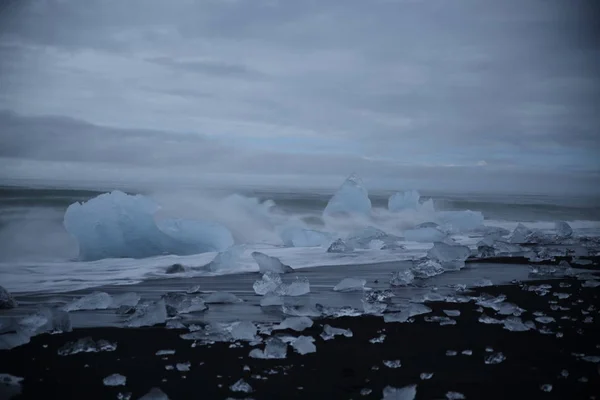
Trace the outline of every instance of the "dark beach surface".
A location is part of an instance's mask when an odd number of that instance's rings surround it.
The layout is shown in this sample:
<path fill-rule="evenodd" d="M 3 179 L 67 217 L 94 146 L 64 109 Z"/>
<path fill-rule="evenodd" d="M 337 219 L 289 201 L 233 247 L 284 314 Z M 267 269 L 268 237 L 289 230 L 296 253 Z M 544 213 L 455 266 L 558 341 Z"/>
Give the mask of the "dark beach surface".
<path fill-rule="evenodd" d="M 250 398 L 261 399 L 300 398 L 381 399 L 386 386 L 401 387 L 416 384 L 417 399 L 447 398 L 449 392 L 472 399 L 592 399 L 600 395 L 600 304 L 598 297 L 600 289 L 592 279 L 561 278 L 548 280 L 478 288 L 460 294 L 470 296 L 486 294 L 493 296 L 506 295 L 505 303 L 513 303 L 522 309 L 521 321 L 533 321 L 536 328 L 521 332 L 507 330 L 502 323 L 485 324 L 479 320 L 484 315 L 501 320 L 513 317 L 498 314 L 492 308 L 483 308 L 474 301 L 466 303 L 426 302 L 433 312 L 415 316 L 406 322 L 384 322 L 383 317 L 369 316 L 315 319 L 314 325 L 301 332 L 277 331 L 261 337 L 266 339 L 275 335 L 313 336 L 316 352 L 301 356 L 289 345 L 285 359 L 257 359 L 248 356 L 253 348 L 264 348 L 264 343 L 252 347 L 246 342 L 218 342 L 208 345 L 180 338 L 187 331 L 160 327 L 130 329 L 118 328 L 75 329 L 71 333 L 35 336 L 30 343 L 8 351 L 0 351 L 0 372 L 23 378 L 20 388 L 4 384 L 0 396 L 8 399 L 10 390 L 22 392 L 14 398 L 27 399 L 53 398 L 80 399 L 140 398 L 154 388 L 159 388 L 171 399 L 200 399 Z M 118 344 L 114 351 L 60 356 L 57 351 L 66 344 L 86 337 Z M 352 330 L 352 337 L 338 336 L 326 341 L 320 336 L 325 325 Z M 113 373 L 127 377 L 125 386 L 106 387 L 102 380 Z M 442 325 L 435 317 L 447 317 L 443 310 L 460 310 L 460 316 L 451 316 L 456 325 Z M 252 387 L 251 393 L 232 391 L 230 387 L 242 379 Z M 385 362 L 400 360 L 400 368 L 389 368 Z M 174 354 L 156 355 L 159 350 L 175 350 Z M 384 339 L 380 344 L 369 341 L 383 335 Z M 430 379 L 421 379 L 424 373 L 434 374 Z"/>

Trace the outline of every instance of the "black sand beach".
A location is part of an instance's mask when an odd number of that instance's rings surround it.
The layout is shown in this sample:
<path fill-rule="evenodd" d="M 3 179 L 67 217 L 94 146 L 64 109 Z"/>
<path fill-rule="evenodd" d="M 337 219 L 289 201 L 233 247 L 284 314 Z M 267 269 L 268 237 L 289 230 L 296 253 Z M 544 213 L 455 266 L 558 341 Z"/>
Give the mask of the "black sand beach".
<path fill-rule="evenodd" d="M 316 353 L 299 355 L 289 346 L 286 359 L 276 360 L 255 359 L 248 356 L 252 347 L 243 341 L 232 349 L 231 342 L 192 346 L 193 342 L 179 337 L 185 330 L 170 330 L 160 327 L 137 329 L 100 328 L 75 330 L 67 334 L 35 336 L 29 344 L 0 353 L 0 372 L 24 378 L 19 399 L 59 398 L 64 399 L 116 398 L 130 394 L 135 400 L 157 386 L 172 399 L 207 399 L 244 398 L 267 399 L 290 398 L 380 399 L 385 386 L 400 387 L 417 384 L 417 399 L 446 398 L 447 392 L 457 392 L 469 399 L 591 399 L 600 394 L 600 331 L 598 301 L 600 290 L 576 279 L 561 279 L 509 285 L 478 288 L 468 294 L 506 295 L 506 301 L 525 309 L 520 318 L 524 321 L 535 320 L 534 312 L 540 312 L 556 321 L 545 324 L 536 321 L 536 330 L 517 332 L 507 330 L 500 324 L 485 324 L 478 321 L 482 314 L 501 319 L 507 318 L 487 308 L 482 311 L 474 302 L 462 303 L 429 302 L 432 313 L 413 317 L 414 322 L 385 323 L 381 317 L 351 317 L 315 320 L 315 324 L 302 332 L 281 331 L 277 334 L 308 335 L 315 337 Z M 57 352 L 65 343 L 86 337 L 118 343 L 116 351 L 59 356 Z M 320 336 L 325 324 L 352 330 L 353 337 L 338 336 L 325 342 Z M 455 326 L 425 321 L 433 316 L 445 316 L 443 310 L 461 310 Z M 126 386 L 108 387 L 103 384 L 103 378 L 117 373 L 127 377 Z M 251 393 L 232 392 L 229 387 L 242 378 L 253 388 Z M 543 284 L 552 285 L 544 296 L 526 288 Z M 496 364 L 485 363 L 486 358 L 501 352 L 506 359 Z M 383 361 L 400 360 L 400 368 L 388 368 Z M 174 355 L 156 356 L 157 350 L 176 350 Z M 189 371 L 178 371 L 177 363 L 189 363 Z M 383 334 L 386 338 L 381 344 L 368 341 Z M 420 379 L 421 373 L 434 373 L 429 380 Z M 542 390 L 543 385 L 552 385 L 551 391 Z M 472 355 L 462 354 L 466 350 L 472 351 Z M 553 293 L 565 293 L 559 298 Z"/>

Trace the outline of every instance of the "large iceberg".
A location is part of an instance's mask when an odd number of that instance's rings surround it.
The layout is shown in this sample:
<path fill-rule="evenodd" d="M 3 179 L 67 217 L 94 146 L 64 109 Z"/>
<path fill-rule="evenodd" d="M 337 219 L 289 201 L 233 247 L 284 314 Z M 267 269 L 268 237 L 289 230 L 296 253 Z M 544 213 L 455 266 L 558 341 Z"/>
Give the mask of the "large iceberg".
<path fill-rule="evenodd" d="M 227 228 L 216 223 L 190 220 L 164 220 L 157 223 L 153 216 L 160 208 L 153 200 L 141 195 L 129 195 L 120 191 L 114 191 L 97 196 L 83 203 L 73 203 L 67 209 L 64 216 L 64 226 L 69 233 L 76 238 L 79 246 L 79 257 L 84 260 L 126 257 L 139 258 L 165 254 L 175 254 L 184 255 L 223 250 L 233 244 L 233 237 Z"/>
<path fill-rule="evenodd" d="M 324 211 L 324 215 L 329 215 L 333 216 L 342 214 L 356 214 L 369 215 L 371 212 L 371 202 L 368 196 L 368 191 L 363 185 L 362 180 L 355 174 L 351 174 L 346 180 L 329 201 Z"/>

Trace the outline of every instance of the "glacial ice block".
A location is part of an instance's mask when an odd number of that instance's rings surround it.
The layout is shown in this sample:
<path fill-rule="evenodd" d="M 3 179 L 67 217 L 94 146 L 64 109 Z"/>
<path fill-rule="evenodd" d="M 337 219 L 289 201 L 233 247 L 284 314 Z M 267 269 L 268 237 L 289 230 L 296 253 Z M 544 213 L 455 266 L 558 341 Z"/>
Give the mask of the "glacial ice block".
<path fill-rule="evenodd" d="M 351 174 L 346 180 L 329 201 L 324 211 L 324 215 L 329 215 L 333 216 L 343 214 L 356 214 L 369 215 L 371 212 L 371 202 L 369 198 L 367 189 L 363 185 L 363 181 L 355 174 Z"/>
<path fill-rule="evenodd" d="M 415 210 L 419 209 L 420 204 L 419 202 L 420 196 L 419 192 L 415 190 L 409 190 L 411 191 L 399 192 L 394 194 L 389 198 L 388 203 L 388 211 L 396 212 L 410 209 Z"/>

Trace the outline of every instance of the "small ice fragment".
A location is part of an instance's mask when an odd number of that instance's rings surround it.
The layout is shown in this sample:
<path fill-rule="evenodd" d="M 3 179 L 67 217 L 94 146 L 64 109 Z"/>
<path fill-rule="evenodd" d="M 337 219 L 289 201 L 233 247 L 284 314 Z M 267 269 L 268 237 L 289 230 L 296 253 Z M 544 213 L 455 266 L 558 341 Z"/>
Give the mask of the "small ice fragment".
<path fill-rule="evenodd" d="M 553 293 L 553 296 L 558 298 L 559 299 L 566 299 L 570 297 L 570 294 L 568 293 L 560 293 L 557 292 Z"/>
<path fill-rule="evenodd" d="M 159 388 L 154 387 L 147 393 L 138 400 L 169 400 L 168 396 Z"/>
<path fill-rule="evenodd" d="M 272 293 L 268 293 L 261 299 L 260 304 L 261 307 L 278 306 L 283 306 L 284 302 L 283 298 L 282 297 Z"/>
<path fill-rule="evenodd" d="M 63 356 L 67 356 L 76 354 L 80 353 L 101 352 L 106 352 L 115 351 L 117 347 L 117 343 L 112 343 L 105 340 L 101 340 L 95 341 L 90 337 L 86 337 L 77 340 L 76 342 L 69 342 L 62 346 L 58 351 L 58 355 Z"/>
<path fill-rule="evenodd" d="M 267 340 L 264 350 L 257 349 L 253 349 L 248 355 L 253 358 L 264 359 L 282 359 L 286 358 L 287 352 L 287 344 L 275 336 Z"/>
<path fill-rule="evenodd" d="M 563 369 L 560 374 L 561 377 L 563 378 L 567 378 L 569 376 L 569 372 L 565 369 Z"/>
<path fill-rule="evenodd" d="M 155 353 L 156 356 L 172 355 L 175 354 L 175 350 L 160 350 Z"/>
<path fill-rule="evenodd" d="M 346 337 L 352 337 L 353 335 L 352 331 L 344 329 L 332 327 L 329 325 L 327 323 L 324 327 L 323 334 L 322 332 L 321 336 L 324 340 L 328 340 L 332 339 L 337 335 L 342 335 Z"/>
<path fill-rule="evenodd" d="M 372 393 L 372 389 L 367 388 L 363 388 L 362 390 L 361 388 L 360 394 L 363 396 L 367 396 Z"/>
<path fill-rule="evenodd" d="M 401 361 L 399 360 L 384 360 L 383 363 L 386 367 L 394 369 L 396 368 L 400 368 L 401 366 Z"/>
<path fill-rule="evenodd" d="M 447 351 L 446 352 L 446 356 L 456 356 L 458 354 L 457 351 L 453 350 L 449 350 Z"/>
<path fill-rule="evenodd" d="M 309 336 L 300 336 L 291 343 L 291 345 L 299 354 L 303 355 L 316 352 L 316 347 L 313 342 L 315 342 L 313 338 Z"/>
<path fill-rule="evenodd" d="M 230 386 L 230 390 L 235 392 L 239 392 L 250 393 L 253 391 L 252 387 L 246 382 L 242 379 L 241 379 L 237 381 L 237 382 Z"/>
<path fill-rule="evenodd" d="M 177 363 L 175 366 L 178 371 L 182 372 L 186 372 L 190 370 L 191 364 L 190 362 L 186 362 L 184 363 Z"/>
<path fill-rule="evenodd" d="M 431 379 L 434 375 L 434 373 L 421 373 L 420 375 L 420 379 L 423 380 L 427 380 Z"/>
<path fill-rule="evenodd" d="M 232 293 L 226 292 L 214 292 L 207 296 L 204 300 L 204 304 L 231 304 L 243 302 L 244 301 Z"/>
<path fill-rule="evenodd" d="M 332 243 L 331 244 L 327 250 L 328 253 L 346 253 L 351 252 L 354 250 L 352 246 L 344 241 L 340 238 L 338 238 Z"/>
<path fill-rule="evenodd" d="M 366 279 L 350 278 L 345 278 L 337 284 L 333 289 L 334 291 L 341 292 L 363 291 L 365 287 L 366 283 Z"/>
<path fill-rule="evenodd" d="M 585 356 L 581 357 L 582 360 L 593 363 L 600 363 L 600 356 Z"/>
<path fill-rule="evenodd" d="M 256 294 L 260 295 L 264 295 L 270 292 L 274 292 L 282 283 L 280 275 L 276 273 L 270 272 L 264 273 L 261 279 L 254 282 L 253 287 Z"/>
<path fill-rule="evenodd" d="M 291 329 L 297 331 L 302 331 L 312 326 L 314 322 L 310 318 L 306 317 L 291 317 L 287 318 L 279 324 L 273 327 L 274 330 L 278 330 Z"/>
<path fill-rule="evenodd" d="M 383 396 L 382 400 L 412 400 L 415 398 L 417 391 L 417 385 L 410 385 L 401 388 L 397 388 L 389 386 L 386 386 L 383 390 Z"/>
<path fill-rule="evenodd" d="M 231 331 L 231 335 L 234 340 L 241 340 L 252 341 L 256 339 L 257 327 L 251 322 L 247 321 L 243 321 L 232 327 Z"/>
<path fill-rule="evenodd" d="M 467 398 L 462 394 L 462 393 L 450 391 L 446 393 L 446 399 L 451 400 L 462 400 Z"/>
<path fill-rule="evenodd" d="M 544 391 L 545 392 L 551 392 L 553 388 L 554 387 L 550 384 L 544 384 L 540 386 L 540 390 Z"/>
<path fill-rule="evenodd" d="M 486 356 L 484 360 L 485 364 L 489 364 L 490 365 L 502 363 L 506 358 L 502 352 L 499 352 Z"/>
<path fill-rule="evenodd" d="M 380 336 L 370 339 L 369 342 L 373 344 L 382 343 L 385 341 L 386 335 L 384 334 L 380 335 Z"/>
<path fill-rule="evenodd" d="M 389 282 L 391 286 L 406 286 L 412 283 L 413 282 L 415 277 L 413 273 L 410 269 L 400 271 L 393 273 L 390 282 Z"/>
<path fill-rule="evenodd" d="M 169 370 L 174 370 L 174 369 L 173 365 L 166 365 L 165 368 L 166 370 L 171 371 Z"/>
<path fill-rule="evenodd" d="M 584 376 L 584 377 L 579 378 L 578 381 L 582 383 L 587 383 L 589 381 L 587 377 Z"/>
<path fill-rule="evenodd" d="M 400 312 L 394 313 L 388 313 L 384 314 L 384 322 L 406 322 L 409 318 L 417 315 L 426 314 L 432 312 L 432 309 L 422 304 L 416 303 L 411 303 L 408 307 Z"/>
<path fill-rule="evenodd" d="M 166 323 L 167 315 L 166 305 L 164 299 L 155 302 L 142 304 L 136 308 L 136 311 L 128 321 L 127 324 L 128 327 L 134 327 L 151 326 Z"/>
<path fill-rule="evenodd" d="M 460 353 L 467 356 L 471 356 L 473 354 L 472 350 L 464 350 Z"/>
<path fill-rule="evenodd" d="M 523 321 L 518 317 L 508 317 L 503 321 L 504 327 L 504 329 L 515 332 L 518 332 L 527 331 L 535 328 L 535 324 L 532 328 L 531 323 L 523 323 Z"/>
<path fill-rule="evenodd" d="M 502 320 L 496 319 L 492 317 L 487 316 L 486 314 L 482 314 L 479 318 L 478 321 L 485 324 L 503 324 L 504 322 Z"/>
<path fill-rule="evenodd" d="M 25 379 L 24 378 L 4 373 L 0 373 L 0 395 L 2 398 L 9 399 L 16 397 L 21 394 L 22 388 L 21 382 Z"/>
<path fill-rule="evenodd" d="M 103 382 L 105 386 L 124 386 L 126 383 L 126 377 L 122 375 L 118 374 L 112 374 L 103 379 Z"/>
<path fill-rule="evenodd" d="M 260 252 L 254 252 L 250 254 L 258 264 L 260 273 L 272 272 L 277 273 L 288 273 L 294 271 L 291 267 L 282 263 L 278 258 L 270 256 Z"/>
<path fill-rule="evenodd" d="M 73 311 L 86 310 L 101 310 L 110 308 L 113 303 L 112 297 L 108 293 L 96 291 L 90 294 L 84 296 L 69 303 L 63 307 L 63 310 L 69 312 Z"/>
<path fill-rule="evenodd" d="M 535 321 L 543 324 L 547 324 L 550 323 L 555 322 L 555 319 L 553 317 L 545 316 L 535 317 Z"/>
<path fill-rule="evenodd" d="M 488 279 L 483 278 L 474 282 L 473 285 L 475 287 L 486 287 L 491 286 L 493 285 L 492 281 Z"/>
<path fill-rule="evenodd" d="M 443 311 L 447 316 L 452 317 L 457 317 L 461 315 L 461 312 L 458 310 L 443 310 Z"/>
<path fill-rule="evenodd" d="M 445 272 L 444 268 L 442 266 L 439 262 L 432 260 L 426 260 L 419 263 L 415 266 L 411 267 L 411 271 L 415 278 L 424 279 L 438 275 L 439 275 Z"/>

